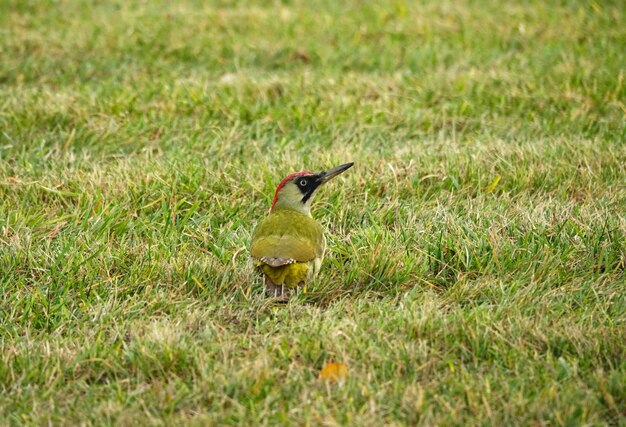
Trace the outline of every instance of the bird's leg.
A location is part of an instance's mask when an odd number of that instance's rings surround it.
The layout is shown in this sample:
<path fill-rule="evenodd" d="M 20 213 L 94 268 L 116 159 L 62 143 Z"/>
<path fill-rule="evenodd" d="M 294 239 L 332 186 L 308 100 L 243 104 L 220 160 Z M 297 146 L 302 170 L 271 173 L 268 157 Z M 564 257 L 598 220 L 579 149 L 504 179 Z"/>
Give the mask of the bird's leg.
<path fill-rule="evenodd" d="M 285 302 L 289 301 L 291 290 L 283 285 L 275 285 L 266 275 L 264 282 L 265 292 L 266 296 L 276 298 L 280 301 Z"/>
<path fill-rule="evenodd" d="M 265 294 L 269 297 L 277 297 L 281 295 L 282 291 L 281 286 L 279 286 L 275 285 L 266 275 L 264 282 Z"/>
<path fill-rule="evenodd" d="M 291 294 L 291 289 L 286 287 L 287 286 L 282 285 L 281 288 L 281 294 L 278 298 L 279 301 L 284 302 L 288 302 L 290 298 Z"/>

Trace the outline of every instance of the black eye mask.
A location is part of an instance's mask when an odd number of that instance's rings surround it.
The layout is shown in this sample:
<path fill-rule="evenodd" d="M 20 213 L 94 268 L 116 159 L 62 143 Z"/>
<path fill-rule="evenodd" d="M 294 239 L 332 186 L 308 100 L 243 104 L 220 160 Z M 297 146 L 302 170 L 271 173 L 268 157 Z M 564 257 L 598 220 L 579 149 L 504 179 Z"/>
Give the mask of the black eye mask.
<path fill-rule="evenodd" d="M 302 177 L 299 177 L 293 181 L 297 186 L 300 191 L 303 195 L 303 197 L 301 200 L 302 203 L 306 203 L 308 201 L 315 191 L 323 181 L 320 178 L 322 177 L 318 174 L 314 175 L 310 175 Z"/>

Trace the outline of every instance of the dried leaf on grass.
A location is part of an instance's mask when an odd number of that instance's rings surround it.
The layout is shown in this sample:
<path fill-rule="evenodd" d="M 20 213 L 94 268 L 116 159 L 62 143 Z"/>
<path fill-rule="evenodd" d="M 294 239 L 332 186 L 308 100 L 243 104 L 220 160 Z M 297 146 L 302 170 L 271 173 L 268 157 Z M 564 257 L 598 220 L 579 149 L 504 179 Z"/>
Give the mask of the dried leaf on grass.
<path fill-rule="evenodd" d="M 340 381 L 346 378 L 348 374 L 348 369 L 347 365 L 341 363 L 327 362 L 321 370 L 319 374 L 319 378 L 331 382 L 336 381 Z"/>

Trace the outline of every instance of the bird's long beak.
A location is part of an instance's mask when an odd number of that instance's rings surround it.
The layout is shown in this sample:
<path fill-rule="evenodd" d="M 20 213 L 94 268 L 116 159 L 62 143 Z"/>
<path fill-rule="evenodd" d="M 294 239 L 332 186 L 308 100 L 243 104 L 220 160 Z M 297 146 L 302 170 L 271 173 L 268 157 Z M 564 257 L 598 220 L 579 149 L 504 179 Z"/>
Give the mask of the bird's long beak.
<path fill-rule="evenodd" d="M 346 163 L 326 171 L 319 173 L 320 177 L 320 183 L 322 184 L 328 181 L 338 175 L 342 173 L 354 165 L 353 161 L 349 163 Z"/>

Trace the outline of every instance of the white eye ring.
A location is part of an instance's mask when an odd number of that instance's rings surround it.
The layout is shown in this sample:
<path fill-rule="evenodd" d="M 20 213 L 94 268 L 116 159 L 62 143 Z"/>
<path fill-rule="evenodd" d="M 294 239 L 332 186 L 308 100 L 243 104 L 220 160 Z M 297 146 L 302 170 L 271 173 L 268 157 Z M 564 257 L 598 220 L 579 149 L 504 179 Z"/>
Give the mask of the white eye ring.
<path fill-rule="evenodd" d="M 307 184 L 307 180 L 303 179 L 300 181 L 300 185 L 302 186 L 306 186 Z"/>

